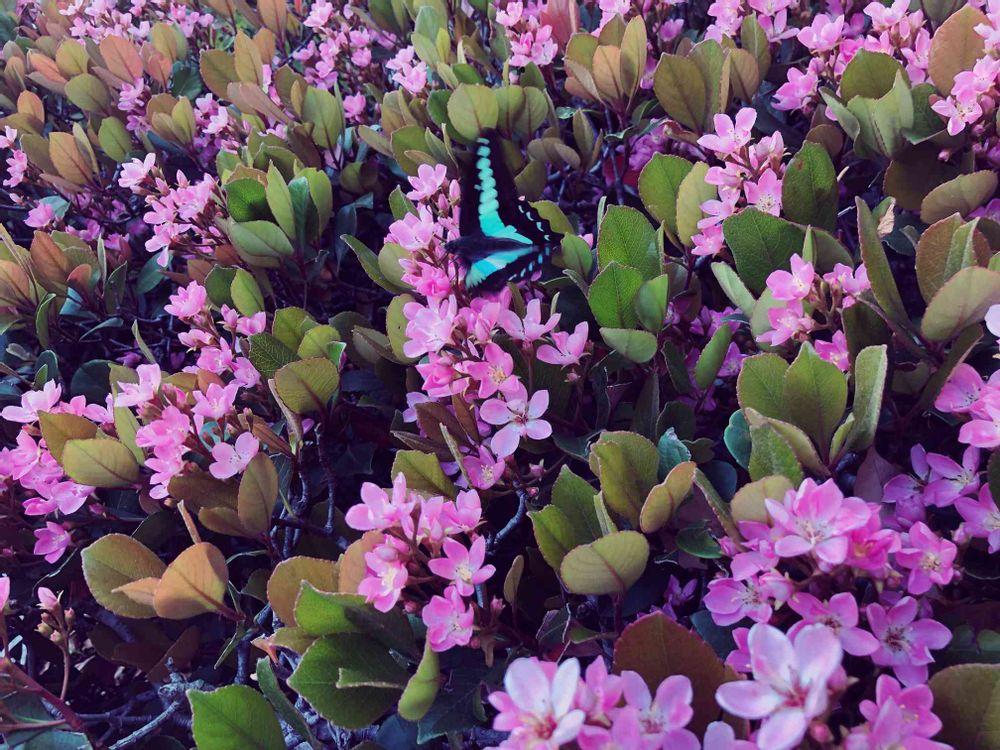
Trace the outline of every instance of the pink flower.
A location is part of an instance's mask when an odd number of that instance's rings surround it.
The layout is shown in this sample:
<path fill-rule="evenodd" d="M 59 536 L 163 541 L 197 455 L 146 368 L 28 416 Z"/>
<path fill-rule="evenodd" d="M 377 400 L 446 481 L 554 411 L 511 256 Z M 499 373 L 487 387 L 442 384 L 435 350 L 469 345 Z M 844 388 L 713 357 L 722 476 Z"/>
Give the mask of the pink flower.
<path fill-rule="evenodd" d="M 472 596 L 475 592 L 475 587 L 489 579 L 495 572 L 494 565 L 483 565 L 486 552 L 486 538 L 481 536 L 474 540 L 469 549 L 454 539 L 445 539 L 443 546 L 444 558 L 431 559 L 428 563 L 428 567 L 434 574 L 450 580 L 461 596 Z"/>
<path fill-rule="evenodd" d="M 978 490 L 980 482 L 979 477 L 980 452 L 978 448 L 970 447 L 964 451 L 961 466 L 949 457 L 935 453 L 928 453 L 926 459 L 933 472 L 931 479 L 924 492 L 924 503 L 938 507 L 948 507 L 960 496 L 973 494 Z"/>
<path fill-rule="evenodd" d="M 408 177 L 413 190 L 407 193 L 407 197 L 418 201 L 425 200 L 436 194 L 447 181 L 447 167 L 441 163 L 433 167 L 427 164 L 420 164 L 418 169 L 417 175 Z"/>
<path fill-rule="evenodd" d="M 53 380 L 49 380 L 44 385 L 42 389 L 25 391 L 21 396 L 20 406 L 6 406 L 0 413 L 0 417 L 6 420 L 23 424 L 31 424 L 38 421 L 38 412 L 49 412 L 59 403 L 61 396 L 61 387 Z"/>
<path fill-rule="evenodd" d="M 235 399 L 239 390 L 239 385 L 233 382 L 223 386 L 213 382 L 209 384 L 205 391 L 193 391 L 193 396 L 195 403 L 192 410 L 195 416 L 195 423 L 200 433 L 205 420 L 219 420 L 233 411 Z"/>
<path fill-rule="evenodd" d="M 847 557 L 848 547 L 847 533 L 865 525 L 871 513 L 866 503 L 859 498 L 853 497 L 844 498 L 843 494 L 831 478 L 819 486 L 811 479 L 805 479 L 798 491 L 789 490 L 782 504 L 767 498 L 765 504 L 776 528 L 783 532 L 783 536 L 775 543 L 774 550 L 780 557 L 794 557 L 811 553 L 822 563 L 832 566 L 842 564 Z"/>
<path fill-rule="evenodd" d="M 406 566 L 406 544 L 401 540 L 386 536 L 384 542 L 365 554 L 366 576 L 358 586 L 358 592 L 379 611 L 389 612 L 399 600 L 409 578 Z"/>
<path fill-rule="evenodd" d="M 560 313 L 552 314 L 544 324 L 541 320 L 541 302 L 536 299 L 528 302 L 525 315 L 523 319 L 511 310 L 505 310 L 500 313 L 498 320 L 499 325 L 516 341 L 527 344 L 535 341 L 554 329 L 560 320 Z"/>
<path fill-rule="evenodd" d="M 657 688 L 655 696 L 651 695 L 645 680 L 636 672 L 626 671 L 621 674 L 621 684 L 627 707 L 637 710 L 643 738 L 660 745 L 678 750 L 699 750 L 699 743 L 693 734 L 684 728 L 694 715 L 691 706 L 693 691 L 689 677 L 676 675 L 665 678 Z"/>
<path fill-rule="evenodd" d="M 876 665 L 893 667 L 896 675 L 905 685 L 910 686 L 926 682 L 928 671 L 927 665 L 934 661 L 929 650 L 944 648 L 951 639 L 951 632 L 945 625 L 930 619 L 915 620 L 919 603 L 911 597 L 904 597 L 888 610 L 879 603 L 870 604 L 866 609 L 866 615 L 873 633 L 880 640 L 880 649 L 870 656 Z"/>
<path fill-rule="evenodd" d="M 42 229 L 48 226 L 54 222 L 56 218 L 55 212 L 51 203 L 47 202 L 40 202 L 33 208 L 28 213 L 24 221 L 27 226 L 37 229 Z"/>
<path fill-rule="evenodd" d="M 730 725 L 720 721 L 716 721 L 709 724 L 705 732 L 703 750 L 759 750 L 757 744 L 750 741 L 736 740 L 734 730 Z"/>
<path fill-rule="evenodd" d="M 962 526 L 960 532 L 963 538 L 975 537 L 988 539 L 989 554 L 996 554 L 1000 549 L 1000 511 L 989 490 L 988 485 L 984 485 L 979 492 L 978 501 L 964 497 L 956 499 L 955 506 L 965 522 Z"/>
<path fill-rule="evenodd" d="M 34 555 L 43 556 L 48 563 L 53 563 L 60 559 L 70 544 L 70 535 L 62 525 L 52 522 L 46 522 L 45 528 L 39 528 L 34 531 L 36 541 L 33 551 Z"/>
<path fill-rule="evenodd" d="M 584 680 L 579 686 L 575 700 L 576 706 L 586 712 L 588 723 L 593 724 L 599 724 L 610 723 L 610 717 L 620 702 L 622 692 L 621 677 L 609 674 L 603 658 L 597 658 L 586 668 Z"/>
<path fill-rule="evenodd" d="M 406 356 L 416 358 L 428 353 L 435 353 L 451 343 L 454 330 L 458 321 L 457 316 L 458 310 L 457 301 L 453 296 L 435 303 L 429 299 L 425 306 L 417 302 L 407 303 L 404 307 L 404 315 L 409 321 L 406 327 L 407 340 L 404 344 L 403 349 Z"/>
<path fill-rule="evenodd" d="M 177 293 L 170 296 L 170 303 L 163 309 L 169 314 L 184 320 L 189 320 L 197 316 L 205 309 L 207 302 L 207 289 L 193 280 L 185 287 L 178 288 Z"/>
<path fill-rule="evenodd" d="M 772 169 L 766 169 L 756 182 L 745 182 L 743 187 L 747 202 L 765 213 L 778 216 L 781 210 L 782 181 Z"/>
<path fill-rule="evenodd" d="M 422 609 L 422 619 L 427 627 L 427 637 L 434 652 L 448 651 L 451 647 L 468 645 L 472 637 L 474 614 L 472 608 L 467 605 L 455 587 L 451 586 L 445 589 L 444 596 L 433 596 L 428 604 Z"/>
<path fill-rule="evenodd" d="M 793 640 L 776 628 L 760 623 L 751 628 L 748 638 L 754 680 L 725 683 L 716 690 L 716 699 L 721 707 L 734 715 L 749 719 L 760 719 L 763 723 L 755 738 L 758 745 L 769 750 L 791 750 L 801 742 L 812 719 L 822 715 L 828 704 L 828 684 L 840 668 L 842 651 L 839 641 L 831 630 L 821 625 L 813 625 L 801 630 Z"/>
<path fill-rule="evenodd" d="M 214 478 L 225 479 L 242 473 L 253 458 L 259 452 L 260 444 L 257 438 L 250 432 L 244 432 L 238 436 L 233 446 L 224 442 L 216 444 L 212 449 L 213 462 L 208 469 Z"/>
<path fill-rule="evenodd" d="M 585 350 L 588 340 L 588 322 L 582 322 L 577 325 L 572 333 L 561 331 L 553 331 L 551 335 L 554 345 L 544 344 L 539 347 L 536 356 L 540 361 L 563 367 L 578 364 Z"/>
<path fill-rule="evenodd" d="M 804 619 L 789 629 L 789 637 L 794 638 L 799 631 L 812 624 L 821 624 L 831 629 L 838 637 L 845 652 L 855 656 L 866 656 L 877 650 L 880 645 L 872 634 L 858 627 L 859 613 L 857 602 L 853 593 L 844 592 L 834 595 L 826 604 L 810 594 L 802 592 L 793 595 L 789 600 L 789 606 Z"/>
<path fill-rule="evenodd" d="M 526 389 L 522 385 L 517 393 L 505 401 L 496 398 L 485 401 L 480 410 L 480 417 L 489 424 L 502 428 L 492 436 L 490 448 L 498 458 L 506 458 L 514 453 L 523 437 L 540 440 L 550 437 L 552 430 L 551 425 L 541 418 L 549 406 L 549 395 L 547 390 L 536 391 L 528 401 Z"/>
<path fill-rule="evenodd" d="M 774 571 L 760 576 L 752 576 L 738 581 L 731 578 L 721 578 L 710 581 L 704 602 L 717 625 L 728 626 L 748 617 L 757 622 L 768 622 L 773 614 L 772 602 L 785 602 L 793 591 L 793 585 L 781 575 Z"/>
<path fill-rule="evenodd" d="M 466 456 L 463 460 L 463 464 L 473 486 L 483 490 L 492 488 L 502 477 L 506 468 L 505 460 L 496 458 L 484 447 L 479 445 L 478 456 L 474 455 Z"/>
<path fill-rule="evenodd" d="M 133 191 L 143 183 L 155 165 L 156 153 L 148 153 L 143 160 L 134 159 L 122 165 L 118 182 L 119 186 Z"/>
<path fill-rule="evenodd" d="M 780 270 L 773 271 L 766 280 L 767 285 L 776 300 L 788 301 L 801 300 L 807 297 L 811 291 L 816 276 L 813 265 L 804 261 L 797 253 L 791 257 L 791 272 Z"/>
<path fill-rule="evenodd" d="M 508 748 L 531 748 L 535 750 L 554 750 L 576 739 L 585 720 L 585 712 L 572 706 L 579 682 L 580 668 L 577 659 L 570 659 L 558 666 L 551 662 L 542 662 L 533 657 L 517 659 L 510 664 L 504 676 L 504 691 L 493 692 L 487 700 L 499 711 L 493 722 L 493 729 L 512 733 L 501 747 Z"/>
<path fill-rule="evenodd" d="M 465 365 L 465 369 L 471 377 L 479 381 L 478 397 L 483 399 L 488 398 L 499 392 L 507 396 L 515 394 L 522 388 L 520 381 L 513 373 L 514 367 L 513 357 L 496 344 L 491 342 L 486 345 L 484 352 L 484 362 L 471 362 Z"/>
<path fill-rule="evenodd" d="M 818 340 L 814 342 L 816 352 L 823 359 L 834 364 L 843 372 L 849 372 L 851 364 L 846 336 L 843 331 L 837 330 L 832 337 L 830 342 Z"/>
<path fill-rule="evenodd" d="M 803 110 L 815 94 L 816 95 L 819 84 L 819 78 L 816 72 L 809 68 L 803 71 L 791 66 L 787 73 L 787 81 L 779 87 L 775 93 L 774 102 L 775 108 L 782 111 Z"/>
<path fill-rule="evenodd" d="M 952 95 L 934 102 L 931 106 L 932 110 L 948 120 L 946 128 L 949 135 L 955 136 L 965 130 L 966 126 L 975 124 L 984 114 L 980 102 L 980 97 L 973 89 L 955 89 Z"/>
<path fill-rule="evenodd" d="M 587 724 L 583 726 L 577 740 L 577 746 L 582 750 L 629 750 L 656 747 L 655 741 L 644 736 L 639 717 L 639 712 L 634 708 L 628 706 L 617 710 L 608 728 Z"/>
<path fill-rule="evenodd" d="M 113 404 L 117 407 L 130 406 L 139 406 L 152 400 L 158 393 L 162 378 L 159 366 L 155 364 L 137 366 L 137 372 L 139 383 L 117 382 L 118 393 Z"/>
<path fill-rule="evenodd" d="M 902 567 L 910 570 L 907 586 L 909 593 L 916 595 L 924 594 L 936 584 L 942 586 L 948 584 L 954 576 L 955 571 L 952 565 L 957 554 L 957 548 L 955 544 L 939 537 L 923 522 L 916 522 L 908 531 L 905 547 L 896 553 L 896 561 Z"/>
<path fill-rule="evenodd" d="M 832 19 L 825 14 L 816 14 L 811 25 L 800 30 L 798 34 L 798 40 L 812 52 L 824 52 L 831 51 L 839 45 L 843 37 L 843 31 L 846 19 L 842 15 Z"/>
<path fill-rule="evenodd" d="M 743 108 L 736 115 L 735 122 L 724 114 L 716 114 L 713 119 L 715 134 L 707 134 L 698 138 L 698 144 L 720 156 L 730 155 L 740 150 L 751 140 L 753 127 L 755 123 L 757 114 L 753 108 Z"/>
<path fill-rule="evenodd" d="M 946 413 L 968 413 L 979 398 L 984 385 L 983 379 L 971 365 L 962 362 L 952 373 L 935 400 L 935 408 Z"/>
<path fill-rule="evenodd" d="M 0 575 L 0 616 L 2 616 L 3 611 L 9 600 L 10 592 L 11 588 L 10 583 L 10 578 L 6 575 Z"/>
<path fill-rule="evenodd" d="M 346 118 L 353 122 L 360 121 L 367 107 L 367 101 L 365 95 L 361 92 L 345 96 L 343 100 L 344 112 Z"/>
<path fill-rule="evenodd" d="M 409 497 L 404 474 L 400 471 L 393 482 L 391 500 L 387 493 L 376 485 L 370 482 L 363 483 L 361 490 L 362 503 L 355 505 L 348 509 L 345 515 L 345 521 L 352 528 L 360 531 L 383 530 L 396 526 L 403 526 L 404 519 L 409 520 L 409 529 L 412 529 L 412 513 L 417 501 Z"/>
<path fill-rule="evenodd" d="M 774 346 L 778 346 L 790 340 L 797 335 L 812 330 L 816 324 L 810 316 L 804 316 L 802 300 L 796 300 L 788 303 L 785 307 L 775 307 L 768 310 L 768 320 L 773 330 L 764 333 L 756 337 L 758 341 Z"/>
<path fill-rule="evenodd" d="M 934 737 L 942 727 L 941 721 L 932 711 L 934 696 L 928 685 L 917 685 L 905 688 L 896 680 L 888 675 L 880 675 L 876 683 L 876 701 L 865 700 L 860 703 L 860 712 L 871 722 L 875 723 L 885 718 L 884 707 L 891 702 L 899 709 L 900 713 L 896 730 L 902 737 L 911 736 Z M 873 734 L 877 734 L 873 726 Z"/>

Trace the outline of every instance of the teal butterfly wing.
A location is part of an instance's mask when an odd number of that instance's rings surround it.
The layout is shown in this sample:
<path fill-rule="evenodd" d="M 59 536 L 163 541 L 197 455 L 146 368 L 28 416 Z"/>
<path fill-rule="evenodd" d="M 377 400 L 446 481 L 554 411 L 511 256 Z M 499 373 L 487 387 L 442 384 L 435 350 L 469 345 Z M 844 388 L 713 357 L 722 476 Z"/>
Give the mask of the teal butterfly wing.
<path fill-rule="evenodd" d="M 511 280 L 519 280 L 530 276 L 541 269 L 559 244 L 558 235 L 518 192 L 503 153 L 502 142 L 495 131 L 490 131 L 476 141 L 472 166 L 463 178 L 460 223 L 461 239 L 448 243 L 447 249 L 457 255 L 466 267 L 465 285 L 467 289 L 498 290 Z"/>

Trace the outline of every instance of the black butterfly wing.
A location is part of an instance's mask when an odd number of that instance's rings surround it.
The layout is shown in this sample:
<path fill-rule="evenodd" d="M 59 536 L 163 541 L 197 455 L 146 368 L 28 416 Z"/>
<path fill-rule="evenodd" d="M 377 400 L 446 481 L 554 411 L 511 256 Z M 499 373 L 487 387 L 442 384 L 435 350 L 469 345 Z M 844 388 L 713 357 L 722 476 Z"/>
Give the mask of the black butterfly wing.
<path fill-rule="evenodd" d="M 458 254 L 467 267 L 466 288 L 500 289 L 510 279 L 516 280 L 530 275 L 540 268 L 551 254 L 557 240 L 548 223 L 519 195 L 503 151 L 503 142 L 495 131 L 490 131 L 477 140 L 473 155 L 473 163 L 463 179 L 460 218 L 461 239 L 448 244 L 449 250 Z"/>

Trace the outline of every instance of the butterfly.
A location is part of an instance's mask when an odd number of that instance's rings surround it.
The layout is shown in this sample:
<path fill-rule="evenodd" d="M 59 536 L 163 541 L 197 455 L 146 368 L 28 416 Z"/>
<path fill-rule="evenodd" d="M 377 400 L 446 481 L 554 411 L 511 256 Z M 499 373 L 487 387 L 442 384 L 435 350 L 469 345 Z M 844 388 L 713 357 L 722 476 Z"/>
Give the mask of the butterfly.
<path fill-rule="evenodd" d="M 497 131 L 487 131 L 475 143 L 472 168 L 468 170 L 462 181 L 460 212 L 460 238 L 446 244 L 446 249 L 458 256 L 466 268 L 465 285 L 468 290 L 499 291 L 508 281 L 525 279 L 540 270 L 559 245 L 560 238 L 550 225 L 517 191 L 512 174 L 505 159 L 502 142 Z"/>

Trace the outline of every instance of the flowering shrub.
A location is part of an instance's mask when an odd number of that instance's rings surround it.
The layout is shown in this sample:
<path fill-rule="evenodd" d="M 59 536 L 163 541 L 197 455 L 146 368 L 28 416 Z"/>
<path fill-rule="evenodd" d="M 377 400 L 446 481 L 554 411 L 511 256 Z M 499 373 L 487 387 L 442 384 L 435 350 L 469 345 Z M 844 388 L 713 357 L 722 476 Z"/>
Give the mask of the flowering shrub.
<path fill-rule="evenodd" d="M 0 419 L 0 732 L 10 748 L 577 748 L 581 750 L 995 750 L 1000 747 L 1000 382 L 995 375 L 1000 321 L 1000 5 L 993 0 L 849 3 L 796 0 L 464 0 L 243 0 L 94 2 L 0 0 Z"/>

